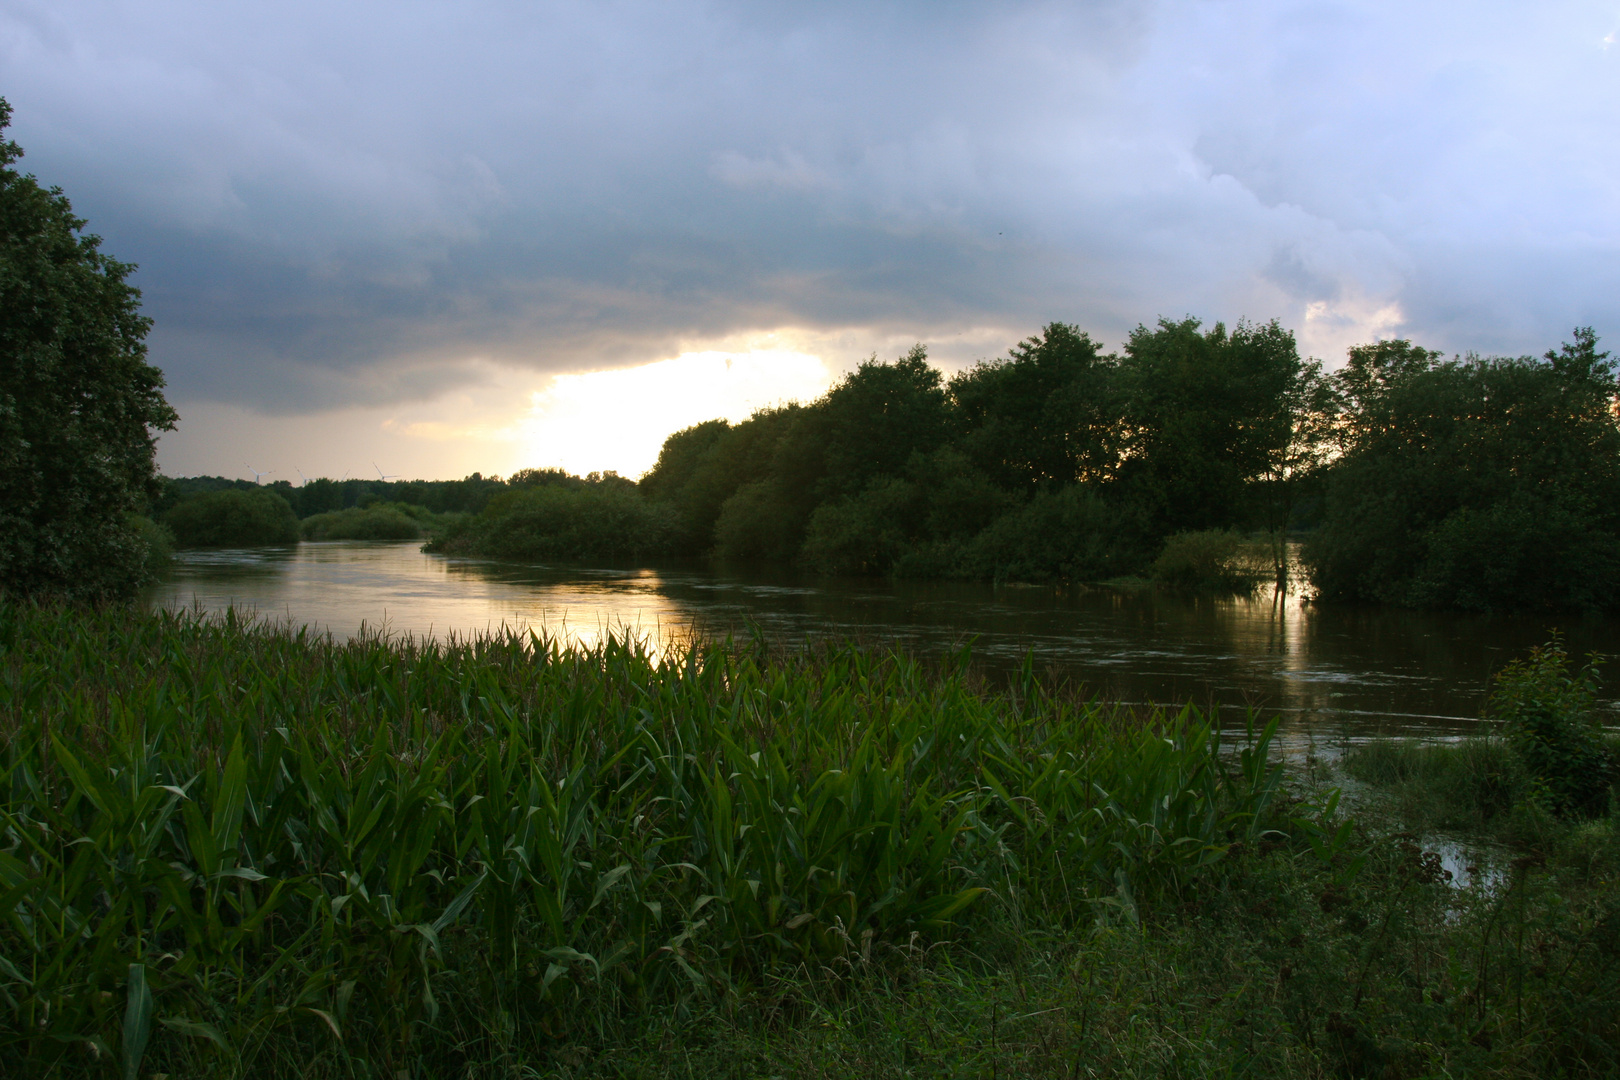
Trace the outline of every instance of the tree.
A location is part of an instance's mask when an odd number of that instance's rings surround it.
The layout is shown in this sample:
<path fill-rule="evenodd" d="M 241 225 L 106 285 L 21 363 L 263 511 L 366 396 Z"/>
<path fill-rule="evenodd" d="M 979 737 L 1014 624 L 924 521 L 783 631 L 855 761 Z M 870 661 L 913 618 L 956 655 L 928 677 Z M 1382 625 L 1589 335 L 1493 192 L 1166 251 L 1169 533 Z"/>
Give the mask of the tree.
<path fill-rule="evenodd" d="M 1589 328 L 1580 328 L 1573 342 L 1542 357 L 1439 359 L 1439 354 L 1396 341 L 1352 349 L 1350 364 L 1334 377 L 1344 396 L 1343 454 L 1329 469 L 1325 520 L 1305 548 L 1314 581 L 1322 597 L 1470 610 L 1559 609 L 1615 610 L 1620 607 L 1620 429 L 1615 368 Z"/>
<path fill-rule="evenodd" d="M 1247 515 L 1249 486 L 1284 468 L 1287 451 L 1299 435 L 1293 410 L 1313 372 L 1299 357 L 1292 334 L 1273 321 L 1262 325 L 1239 324 L 1230 334 L 1221 323 L 1200 334 L 1198 319 L 1162 320 L 1153 331 L 1140 326 L 1130 335 L 1119 370 L 1125 399 L 1121 478 L 1156 536 L 1239 525 Z"/>
<path fill-rule="evenodd" d="M 1038 335 L 1015 346 L 1004 360 L 978 364 L 952 378 L 949 390 L 960 412 L 965 434 L 962 442 L 971 460 L 1002 487 L 1030 492 L 1079 482 L 1098 483 L 1112 476 L 1118 464 L 1116 437 L 1119 430 L 1114 357 L 1102 355 L 1088 334 L 1069 324 L 1051 323 Z"/>
<path fill-rule="evenodd" d="M 101 252 L 99 237 L 87 233 L 59 188 L 45 189 L 12 166 L 23 154 L 14 142 L 0 141 L 0 590 L 23 595 L 59 595 L 95 601 L 131 597 L 146 578 L 147 542 L 131 520 L 158 492 L 155 465 L 155 431 L 172 430 L 177 417 L 164 398 L 162 373 L 146 362 L 144 339 L 151 322 L 139 313 L 139 291 L 125 281 L 134 268 Z M 0 98 L 0 135 L 9 125 L 12 107 Z"/>
<path fill-rule="evenodd" d="M 813 436 L 824 470 L 817 493 L 824 497 L 856 494 L 874 480 L 902 475 L 913 453 L 928 454 L 944 443 L 950 435 L 949 404 L 940 372 L 928 364 L 925 346 L 918 344 L 892 364 L 878 362 L 875 356 L 862 362 L 816 405 L 823 419 Z"/>

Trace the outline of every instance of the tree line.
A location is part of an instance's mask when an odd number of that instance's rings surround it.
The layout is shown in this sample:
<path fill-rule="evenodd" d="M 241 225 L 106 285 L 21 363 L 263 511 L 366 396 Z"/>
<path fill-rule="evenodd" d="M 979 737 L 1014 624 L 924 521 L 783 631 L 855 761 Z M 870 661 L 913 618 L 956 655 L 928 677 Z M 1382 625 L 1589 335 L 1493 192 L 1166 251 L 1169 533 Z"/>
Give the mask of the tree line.
<path fill-rule="evenodd" d="M 1615 367 L 1588 327 L 1543 357 L 1447 357 L 1401 339 L 1359 346 L 1337 373 L 1299 355 L 1292 334 L 1276 323 L 1203 326 L 1187 318 L 1138 327 L 1116 354 L 1073 325 L 1053 323 L 1006 354 L 946 378 L 918 346 L 893 363 L 866 360 L 816 402 L 764 409 L 738 425 L 717 419 L 674 433 L 639 486 L 559 485 L 502 494 L 438 543 L 440 549 L 508 558 L 639 558 L 679 554 L 792 563 L 820 573 L 979 580 L 1094 581 L 1147 574 L 1168 557 L 1232 551 L 1237 535 L 1259 537 L 1276 574 L 1285 572 L 1293 538 L 1319 598 L 1470 610 L 1559 609 L 1613 610 L 1620 605 L 1620 450 Z"/>
<path fill-rule="evenodd" d="M 437 481 L 313 478 L 298 487 L 283 479 L 263 484 L 223 476 L 159 477 L 159 492 L 151 503 L 152 516 L 161 517 L 178 504 L 202 494 L 226 490 L 252 491 L 263 490 L 276 494 L 290 506 L 296 518 L 302 520 L 318 514 L 368 506 L 380 502 L 420 506 L 435 514 L 480 512 L 492 496 L 508 487 L 501 477 L 474 473 L 462 479 Z M 511 479 L 520 482 L 525 473 L 518 473 Z"/>

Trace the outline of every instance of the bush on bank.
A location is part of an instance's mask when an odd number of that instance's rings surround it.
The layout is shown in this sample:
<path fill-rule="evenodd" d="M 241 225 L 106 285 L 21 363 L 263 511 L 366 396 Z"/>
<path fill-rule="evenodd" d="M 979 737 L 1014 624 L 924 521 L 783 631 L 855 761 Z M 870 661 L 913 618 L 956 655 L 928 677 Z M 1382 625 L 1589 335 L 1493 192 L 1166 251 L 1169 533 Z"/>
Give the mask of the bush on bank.
<path fill-rule="evenodd" d="M 677 514 L 667 506 L 645 499 L 634 484 L 614 478 L 593 483 L 576 480 L 576 484 L 546 483 L 509 491 L 493 498 L 482 512 L 457 524 L 427 546 L 425 550 L 523 562 L 562 559 L 646 559 L 668 554 L 676 549 L 680 526 Z"/>
<path fill-rule="evenodd" d="M 1247 591 L 1255 585 L 1256 576 L 1247 559 L 1249 546 L 1238 532 L 1228 530 L 1208 530 L 1199 532 L 1179 533 L 1167 539 L 1164 547 L 1151 568 L 1155 579 L 1174 586 L 1232 591 Z"/>
<path fill-rule="evenodd" d="M 1342 455 L 1327 468 L 1324 520 L 1305 545 L 1304 556 L 1322 598 L 1480 611 L 1547 609 L 1614 610 L 1620 603 L 1620 429 L 1615 366 L 1589 329 L 1579 329 L 1574 341 L 1542 357 L 1447 359 L 1402 340 L 1352 348 L 1348 365 L 1333 377 L 1343 399 Z"/>
<path fill-rule="evenodd" d="M 459 514 L 435 514 L 424 507 L 398 503 L 374 503 L 363 507 L 353 507 L 316 514 L 304 519 L 300 524 L 301 534 L 304 540 L 357 540 L 386 541 L 419 539 L 428 535 L 446 532 L 464 518 Z"/>
<path fill-rule="evenodd" d="M 294 544 L 300 539 L 299 522 L 287 501 L 270 490 L 223 490 L 199 494 L 176 504 L 163 515 L 162 522 L 172 533 L 180 548 L 231 547 Z"/>

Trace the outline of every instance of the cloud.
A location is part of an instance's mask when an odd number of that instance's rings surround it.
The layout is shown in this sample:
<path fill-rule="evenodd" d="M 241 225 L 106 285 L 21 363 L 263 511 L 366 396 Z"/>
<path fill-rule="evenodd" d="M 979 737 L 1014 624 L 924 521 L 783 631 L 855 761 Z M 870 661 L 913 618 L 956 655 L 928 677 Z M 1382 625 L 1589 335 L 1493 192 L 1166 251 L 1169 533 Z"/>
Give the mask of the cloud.
<path fill-rule="evenodd" d="M 1330 362 L 1358 335 L 1403 333 L 1448 350 L 1541 351 L 1581 322 L 1615 334 L 1620 209 L 1612 14 L 1587 4 L 1093 2 L 984 4 L 695 2 L 243 3 L 0 0 L 0 65 L 29 168 L 67 191 L 116 255 L 134 261 L 156 326 L 150 344 L 176 399 L 286 417 L 336 410 L 402 409 L 487 389 L 492 370 L 532 388 L 559 374 L 644 365 L 774 331 L 826 344 L 833 370 L 897 341 L 924 340 L 950 366 L 995 353 L 1052 318 L 1078 322 L 1110 342 L 1160 315 L 1281 320 Z"/>

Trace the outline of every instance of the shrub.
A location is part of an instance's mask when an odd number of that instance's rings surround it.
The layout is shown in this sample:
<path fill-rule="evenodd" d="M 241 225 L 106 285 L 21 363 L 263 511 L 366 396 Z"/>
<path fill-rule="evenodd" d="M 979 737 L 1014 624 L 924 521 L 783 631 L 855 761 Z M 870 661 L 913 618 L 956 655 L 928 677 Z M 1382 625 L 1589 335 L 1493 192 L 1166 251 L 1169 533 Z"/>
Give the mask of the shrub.
<path fill-rule="evenodd" d="M 164 522 L 172 532 L 178 546 L 185 548 L 251 546 L 293 544 L 299 540 L 299 523 L 290 505 L 276 493 L 260 489 L 256 491 L 227 490 L 205 493 L 179 503 L 165 515 Z"/>
<path fill-rule="evenodd" d="M 1170 585 L 1192 588 L 1225 589 L 1245 591 L 1253 587 L 1256 577 L 1246 561 L 1243 538 L 1236 532 L 1225 529 L 1178 533 L 1168 538 L 1162 551 L 1153 564 L 1152 574 L 1155 579 Z"/>
<path fill-rule="evenodd" d="M 1532 650 L 1529 656 L 1506 665 L 1497 675 L 1490 699 L 1491 711 L 1503 722 L 1505 735 L 1525 765 L 1540 798 L 1559 816 L 1597 817 L 1607 813 L 1617 765 L 1592 715 L 1598 687 L 1596 659 L 1572 675 L 1567 655 L 1557 638 Z"/>
<path fill-rule="evenodd" d="M 299 524 L 302 537 L 307 540 L 406 540 L 422 538 L 425 530 L 421 522 L 396 507 L 380 504 L 364 508 L 352 507 L 311 516 Z"/>
<path fill-rule="evenodd" d="M 907 522 L 916 516 L 920 495 L 915 485 L 905 480 L 884 478 L 873 481 L 859 495 L 825 502 L 812 513 L 800 557 L 805 566 L 824 574 L 880 574 L 888 572 L 907 545 Z"/>
<path fill-rule="evenodd" d="M 1472 736 L 1454 742 L 1432 743 L 1411 739 L 1381 738 L 1351 747 L 1343 757 L 1343 768 L 1354 779 L 1393 792 L 1399 799 L 1402 822 L 1414 829 L 1472 830 L 1483 827 L 1525 800 L 1532 784 L 1514 748 L 1504 739 L 1491 736 Z"/>
<path fill-rule="evenodd" d="M 446 536 L 427 546 L 427 550 L 515 561 L 530 561 L 550 559 L 645 558 L 668 554 L 676 545 L 679 532 L 678 514 L 672 507 L 645 499 L 633 485 L 617 482 L 617 477 L 575 487 L 549 484 L 513 490 L 493 499 L 481 514 L 452 529 Z"/>
<path fill-rule="evenodd" d="M 155 577 L 169 566 L 172 561 L 175 543 L 172 532 L 166 527 L 145 516 L 131 514 L 128 519 L 131 528 L 145 546 L 146 552 L 144 564 L 148 577 Z"/>
<path fill-rule="evenodd" d="M 965 545 L 956 567 L 958 576 L 999 581 L 1100 580 L 1137 570 L 1143 562 L 1132 550 L 1128 537 L 1133 533 L 1130 523 L 1092 491 L 1074 485 L 1053 493 L 1041 491 L 1024 504 L 1002 515 Z"/>
<path fill-rule="evenodd" d="M 796 553 L 800 535 L 800 518 L 792 503 L 782 496 L 774 484 L 764 481 L 742 485 L 723 505 L 715 527 L 716 553 L 724 558 L 744 560 L 767 559 L 788 560 Z"/>
<path fill-rule="evenodd" d="M 1328 469 L 1323 520 L 1302 551 L 1320 598 L 1481 611 L 1540 609 L 1614 610 L 1620 603 L 1620 425 L 1616 425 L 1616 369 L 1590 330 L 1577 330 L 1574 342 L 1538 361 L 1527 357 L 1441 362 L 1438 354 L 1397 341 L 1351 349 L 1350 364 L 1334 377 L 1349 406 L 1341 419 L 1345 451 Z"/>

